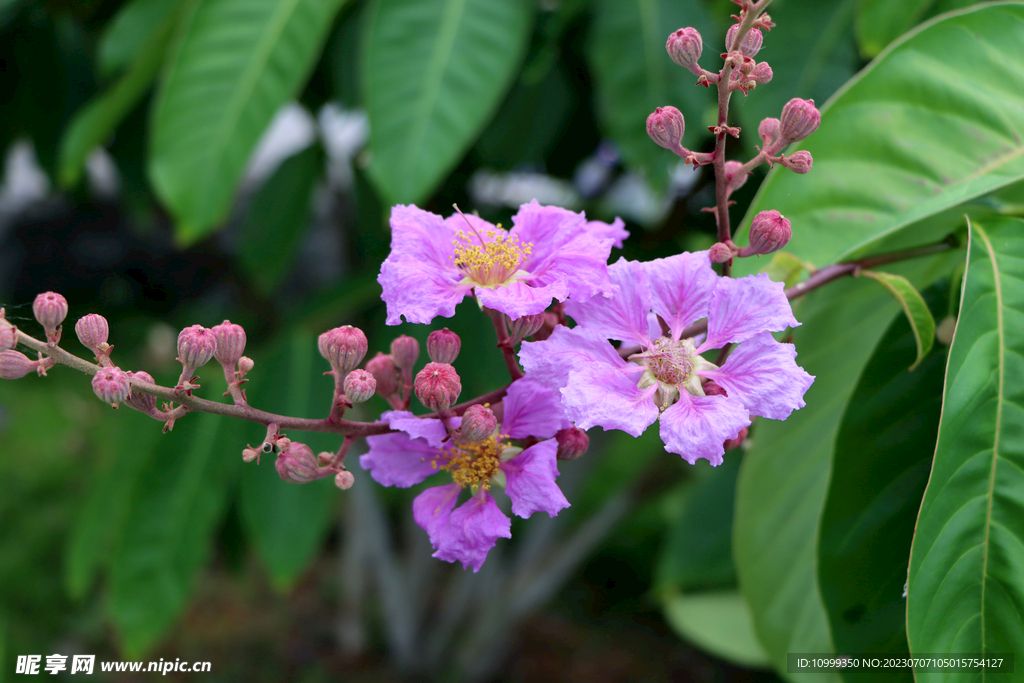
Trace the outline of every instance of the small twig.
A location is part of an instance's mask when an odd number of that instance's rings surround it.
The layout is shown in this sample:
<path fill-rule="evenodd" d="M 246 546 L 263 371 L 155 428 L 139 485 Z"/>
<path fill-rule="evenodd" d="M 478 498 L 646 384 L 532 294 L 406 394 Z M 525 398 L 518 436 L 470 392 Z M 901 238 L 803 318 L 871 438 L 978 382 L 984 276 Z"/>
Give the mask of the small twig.
<path fill-rule="evenodd" d="M 494 326 L 498 342 L 497 346 L 501 350 L 512 381 L 516 381 L 524 376 L 524 374 L 518 363 L 504 320 L 504 314 L 495 310 L 488 309 L 486 312 L 491 319 Z"/>

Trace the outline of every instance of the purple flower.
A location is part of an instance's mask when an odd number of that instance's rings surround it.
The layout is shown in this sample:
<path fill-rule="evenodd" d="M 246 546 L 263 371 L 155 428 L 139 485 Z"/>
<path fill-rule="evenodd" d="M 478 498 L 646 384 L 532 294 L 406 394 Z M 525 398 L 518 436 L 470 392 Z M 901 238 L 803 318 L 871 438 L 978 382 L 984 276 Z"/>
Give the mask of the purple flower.
<path fill-rule="evenodd" d="M 774 283 L 765 274 L 736 279 L 718 277 L 713 271 L 707 252 L 681 254 L 645 263 L 620 260 L 609 268 L 610 280 L 620 289 L 612 298 L 568 303 L 565 310 L 579 325 L 575 328 L 558 327 L 546 341 L 523 344 L 519 356 L 529 375 L 560 391 L 567 417 L 583 430 L 597 425 L 638 435 L 660 418 L 660 433 L 668 451 L 679 454 L 691 464 L 704 457 L 715 467 L 722 462 L 723 444 L 750 424 L 749 414 L 783 420 L 804 404 L 803 395 L 815 379 L 795 364 L 795 347 L 775 341 L 770 332 L 798 326 L 781 283 Z M 700 355 L 730 343 L 739 344 L 720 368 Z M 708 335 L 702 340 L 682 337 L 685 328 L 704 317 L 708 319 Z M 712 380 L 725 389 L 726 395 L 704 395 L 703 382 Z M 608 340 L 636 349 L 625 361 Z M 664 322 L 670 332 L 662 336 L 657 316 Z"/>
<path fill-rule="evenodd" d="M 510 232 L 474 216 L 457 214 L 444 218 L 412 206 L 394 206 L 391 214 L 392 248 L 378 278 L 387 307 L 387 324 L 400 325 L 403 315 L 408 322 L 429 323 L 435 316 L 452 317 L 456 305 L 472 290 L 481 305 L 506 313 L 512 320 L 544 311 L 554 299 L 561 302 L 571 297 L 583 301 L 599 294 L 607 296 L 613 291 L 609 282 L 606 263 L 613 244 L 619 245 L 627 234 L 621 221 L 608 225 L 558 207 L 542 207 L 535 201 L 520 207 Z"/>
<path fill-rule="evenodd" d="M 458 561 L 478 572 L 498 537 L 510 538 L 510 519 L 500 510 L 491 493 L 491 486 L 503 487 L 510 500 L 512 513 L 525 518 L 540 510 L 554 516 L 569 504 L 555 482 L 557 474 L 555 433 L 569 426 L 555 392 L 531 378 L 522 378 L 511 385 L 503 402 L 504 421 L 497 433 L 485 440 L 468 443 L 449 440 L 446 429 L 440 420 L 415 418 L 411 413 L 400 411 L 387 412 L 382 416 L 397 432 L 368 438 L 369 452 L 360 457 L 360 465 L 377 481 L 386 486 L 410 487 L 443 469 L 451 475 L 453 483 L 425 489 L 413 502 L 414 519 L 428 534 L 435 550 L 434 557 L 451 562 Z M 507 439 L 524 439 L 534 437 L 545 439 L 525 449 L 512 445 Z M 471 489 L 471 498 L 456 508 L 462 488 Z M 459 428 L 462 419 L 452 418 L 453 427 Z"/>

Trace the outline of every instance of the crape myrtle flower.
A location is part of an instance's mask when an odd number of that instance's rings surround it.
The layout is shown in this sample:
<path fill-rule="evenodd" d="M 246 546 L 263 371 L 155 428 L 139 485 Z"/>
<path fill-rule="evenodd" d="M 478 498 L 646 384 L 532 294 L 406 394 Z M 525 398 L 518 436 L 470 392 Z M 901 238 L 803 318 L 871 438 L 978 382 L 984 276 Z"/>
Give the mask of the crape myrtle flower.
<path fill-rule="evenodd" d="M 558 207 L 542 206 L 535 201 L 520 207 L 509 232 L 473 215 L 456 214 L 445 218 L 412 206 L 393 206 L 390 222 L 392 230 L 391 252 L 383 264 L 379 278 L 387 308 L 387 324 L 400 325 L 403 315 L 408 322 L 429 323 L 435 316 L 452 317 L 456 305 L 472 291 L 481 305 L 507 314 L 512 320 L 544 311 L 554 299 L 561 302 L 570 297 L 581 300 L 612 293 L 606 266 L 611 247 L 628 235 L 619 219 L 611 225 L 595 221 Z"/>
<path fill-rule="evenodd" d="M 452 483 L 425 489 L 413 502 L 414 520 L 426 531 L 435 550 L 434 557 L 450 562 L 458 561 L 478 572 L 498 537 L 510 538 L 510 518 L 501 511 L 491 493 L 493 486 L 503 488 L 511 501 L 511 510 L 516 515 L 525 518 L 540 510 L 553 516 L 570 505 L 554 481 L 558 474 L 556 432 L 569 427 L 555 392 L 526 376 L 510 385 L 503 402 L 503 422 L 490 437 L 470 442 L 450 439 L 441 420 L 417 418 L 405 411 L 385 412 L 382 417 L 397 432 L 366 438 L 370 450 L 360 458 L 360 463 L 380 485 L 408 488 L 443 470 L 449 473 Z M 510 439 L 525 439 L 530 437 L 545 439 L 524 449 L 511 444 Z M 465 487 L 471 492 L 468 500 L 456 507 L 460 494 Z M 452 427 L 460 428 L 462 418 L 451 418 Z"/>
<path fill-rule="evenodd" d="M 578 324 L 576 328 L 558 327 L 548 340 L 523 344 L 519 356 L 528 374 L 560 391 L 567 417 L 583 430 L 594 426 L 625 431 L 636 437 L 660 417 L 660 433 L 667 450 L 693 463 L 704 457 L 715 467 L 722 462 L 725 441 L 736 438 L 750 423 L 750 414 L 782 420 L 804 405 L 803 396 L 814 379 L 795 363 L 795 348 L 775 340 L 770 332 L 797 326 L 782 284 L 773 282 L 764 274 L 735 279 L 720 277 L 713 272 L 707 252 L 681 254 L 645 263 L 622 260 L 609 267 L 610 280 L 620 288 L 612 298 L 567 304 L 566 311 Z M 739 344 L 720 368 L 700 355 L 728 344 Z M 682 338 L 682 331 L 701 318 L 708 318 L 708 332 L 704 341 Z M 639 346 L 639 351 L 624 360 L 608 340 L 620 341 L 625 346 Z M 702 386 L 709 379 L 726 391 L 709 395 Z M 655 314 L 664 320 L 670 332 L 663 337 Z"/>

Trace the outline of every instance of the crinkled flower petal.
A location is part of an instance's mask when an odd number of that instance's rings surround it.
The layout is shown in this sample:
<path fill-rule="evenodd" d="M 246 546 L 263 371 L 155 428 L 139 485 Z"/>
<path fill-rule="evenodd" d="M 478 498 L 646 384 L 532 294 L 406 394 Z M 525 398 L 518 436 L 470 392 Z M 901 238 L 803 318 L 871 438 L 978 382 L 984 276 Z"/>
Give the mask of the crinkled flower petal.
<path fill-rule="evenodd" d="M 525 450 L 514 458 L 500 465 L 501 470 L 506 474 L 506 483 L 505 490 L 512 502 L 512 512 L 519 517 L 526 518 L 538 511 L 545 511 L 553 518 L 561 509 L 569 507 L 569 503 L 555 482 L 558 473 L 556 457 L 557 451 L 557 443 L 553 438 L 536 444 Z"/>
<path fill-rule="evenodd" d="M 413 501 L 413 514 L 415 522 L 428 533 L 432 546 L 436 549 L 447 537 L 450 527 L 449 519 L 461 491 L 461 486 L 454 484 L 429 488 L 420 493 Z"/>
<path fill-rule="evenodd" d="M 700 373 L 725 388 L 729 397 L 739 400 L 752 414 L 779 420 L 786 420 L 794 410 L 804 407 L 803 396 L 815 379 L 795 363 L 796 351 L 794 345 L 781 343 L 775 340 L 769 332 L 762 332 L 752 337 L 735 348 L 720 369 Z"/>
<path fill-rule="evenodd" d="M 477 298 L 483 306 L 504 313 L 514 320 L 523 316 L 541 313 L 551 305 L 552 299 L 563 301 L 569 296 L 569 288 L 567 278 L 554 279 L 547 286 L 531 280 L 529 284 L 523 281 L 516 282 L 497 288 L 476 287 L 475 291 Z"/>
<path fill-rule="evenodd" d="M 503 401 L 503 415 L 501 432 L 515 439 L 524 439 L 532 436 L 543 439 L 550 439 L 559 430 L 567 428 L 571 425 L 565 417 L 559 394 L 551 388 L 528 376 L 518 380 L 511 384 Z"/>
<path fill-rule="evenodd" d="M 608 268 L 609 278 L 619 289 L 612 297 L 597 296 L 585 301 L 569 301 L 566 305 L 566 313 L 575 319 L 578 325 L 588 333 L 599 337 L 648 346 L 651 342 L 648 332 L 648 315 L 651 309 L 648 279 L 642 263 L 621 259 Z"/>
<path fill-rule="evenodd" d="M 382 414 L 382 420 L 387 422 L 392 429 L 403 431 L 411 437 L 424 439 L 430 446 L 440 447 L 447 437 L 447 431 L 440 420 L 428 418 L 417 418 L 409 411 L 389 411 Z"/>
<path fill-rule="evenodd" d="M 713 270 L 707 251 L 692 253 L 683 253 L 673 256 L 654 260 L 643 264 L 648 276 L 652 309 L 669 324 L 674 339 L 678 340 L 686 327 L 700 319 L 707 317 L 710 298 L 719 277 Z"/>
<path fill-rule="evenodd" d="M 712 466 L 718 466 L 723 460 L 725 441 L 736 437 L 742 429 L 750 424 L 748 412 L 738 400 L 721 396 L 693 396 L 684 391 L 681 395 L 679 401 L 667 409 L 661 416 L 660 433 L 667 450 L 680 455 L 692 465 L 700 458 L 708 459 Z"/>
<path fill-rule="evenodd" d="M 641 435 L 658 417 L 659 412 L 653 399 L 657 386 L 641 389 L 636 386 L 636 375 L 607 364 L 591 364 L 571 372 L 566 387 L 561 390 L 567 417 L 578 427 L 585 430 L 598 425 L 606 429 L 619 429 L 636 437 Z M 637 373 L 643 369 L 636 366 Z"/>
<path fill-rule="evenodd" d="M 452 264 L 452 243 L 455 239 L 456 230 L 442 217 L 412 205 L 397 205 L 392 208 L 390 220 L 391 232 L 391 251 L 389 257 L 410 257 L 419 261 L 423 261 L 440 270 L 457 271 Z"/>
<path fill-rule="evenodd" d="M 362 468 L 369 471 L 373 479 L 384 486 L 395 486 L 405 489 L 417 484 L 438 471 L 432 462 L 444 456 L 439 449 L 431 446 L 421 439 L 413 439 L 401 431 L 367 438 L 368 452 L 360 457 L 360 464 Z"/>
<path fill-rule="evenodd" d="M 477 573 L 484 562 L 489 551 L 495 544 L 498 537 L 511 538 L 511 520 L 498 507 L 493 498 L 487 491 L 480 489 L 477 493 L 451 513 L 443 530 L 439 529 L 434 557 L 449 562 L 460 561 L 465 569 L 471 567 Z"/>
<path fill-rule="evenodd" d="M 793 317 L 791 307 L 786 297 L 784 284 L 771 281 L 766 273 L 737 279 L 720 277 L 711 298 L 708 315 L 708 337 L 698 351 L 719 348 L 727 343 L 743 341 L 762 331 L 779 331 L 788 327 L 796 327 L 801 324 Z"/>
<path fill-rule="evenodd" d="M 567 384 L 570 371 L 588 364 L 601 363 L 623 368 L 627 364 L 618 354 L 614 347 L 604 339 L 587 333 L 579 328 L 570 329 L 564 326 L 556 326 L 551 336 L 546 340 L 539 342 L 525 342 L 521 344 L 519 357 L 528 376 L 556 390 L 562 388 Z"/>
<path fill-rule="evenodd" d="M 612 247 L 621 249 L 625 239 L 629 238 L 630 232 L 626 230 L 624 221 L 617 216 L 611 224 L 598 221 L 589 221 L 586 223 L 588 232 L 601 239 L 612 239 Z"/>
<path fill-rule="evenodd" d="M 382 266 L 378 281 L 383 290 L 382 297 L 387 306 L 387 325 L 401 324 L 403 314 L 409 323 L 429 324 L 436 316 L 452 317 L 456 306 L 470 290 L 471 286 L 461 283 L 461 277 L 455 270 L 441 270 L 428 261 L 421 261 L 414 258 L 389 256 Z"/>

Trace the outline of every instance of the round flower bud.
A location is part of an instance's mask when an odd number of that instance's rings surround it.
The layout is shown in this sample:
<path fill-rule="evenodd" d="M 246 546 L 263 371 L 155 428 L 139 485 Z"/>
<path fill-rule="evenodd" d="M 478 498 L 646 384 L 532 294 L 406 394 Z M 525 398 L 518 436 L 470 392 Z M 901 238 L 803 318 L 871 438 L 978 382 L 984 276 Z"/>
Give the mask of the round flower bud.
<path fill-rule="evenodd" d="M 75 325 L 75 332 L 81 344 L 95 353 L 99 355 L 102 346 L 106 344 L 109 336 L 109 326 L 107 321 L 103 316 L 96 314 L 89 314 L 79 319 Z"/>
<path fill-rule="evenodd" d="M 131 391 L 124 402 L 129 406 L 143 413 L 148 414 L 156 408 L 156 397 L 139 391 Z M 134 380 L 155 384 L 155 380 L 150 374 L 143 371 L 127 373 L 131 385 Z"/>
<path fill-rule="evenodd" d="M 374 395 L 377 383 L 373 375 L 369 371 L 357 369 L 350 372 L 346 377 L 343 384 L 343 389 L 347 398 L 354 404 L 362 403 L 368 400 Z"/>
<path fill-rule="evenodd" d="M 751 28 L 743 39 L 738 48 L 739 52 L 745 57 L 749 58 L 753 58 L 761 48 L 763 41 L 763 36 L 760 30 L 755 28 Z M 736 34 L 739 29 L 739 24 L 735 24 L 728 29 L 726 39 L 726 50 L 731 51 L 735 40 Z"/>
<path fill-rule="evenodd" d="M 705 382 L 702 387 L 705 395 L 708 396 L 728 396 L 726 390 L 714 381 Z"/>
<path fill-rule="evenodd" d="M 288 442 L 279 454 L 275 464 L 275 468 L 281 479 L 287 482 L 301 484 L 308 483 L 320 478 L 320 467 L 317 462 L 317 458 L 310 447 L 304 444 L 296 442 Z"/>
<path fill-rule="evenodd" d="M 758 134 L 764 145 L 770 145 L 776 141 L 780 135 L 780 122 L 778 119 L 769 117 L 762 120 L 759 125 L 758 130 Z"/>
<path fill-rule="evenodd" d="M 107 367 L 100 370 L 92 379 L 92 388 L 97 397 L 106 403 L 115 405 L 125 401 L 130 393 L 130 380 L 128 374 L 116 367 Z"/>
<path fill-rule="evenodd" d="M 666 45 L 666 49 L 673 62 L 695 73 L 701 72 L 698 62 L 702 52 L 702 39 L 700 33 L 694 28 L 689 27 L 679 29 L 669 35 Z"/>
<path fill-rule="evenodd" d="M 370 372 L 376 381 L 376 391 L 383 397 L 388 397 L 397 393 L 400 380 L 400 371 L 394 362 L 392 356 L 379 353 L 367 363 L 366 370 Z"/>
<path fill-rule="evenodd" d="M 813 163 L 813 158 L 810 152 L 801 149 L 782 161 L 783 165 L 787 167 L 797 174 L 803 174 L 807 173 L 811 170 Z"/>
<path fill-rule="evenodd" d="M 222 366 L 233 369 L 243 353 L 246 345 L 246 332 L 241 326 L 226 320 L 210 329 L 216 340 L 215 357 Z"/>
<path fill-rule="evenodd" d="M 56 330 L 67 316 L 68 310 L 68 303 L 62 295 L 52 292 L 47 292 L 38 295 L 33 302 L 33 312 L 37 321 L 44 327 L 48 340 L 56 342 Z"/>
<path fill-rule="evenodd" d="M 260 456 L 260 451 L 250 447 L 246 447 L 248 448 L 243 449 L 243 461 L 247 463 L 256 460 Z"/>
<path fill-rule="evenodd" d="M 742 444 L 747 437 L 749 432 L 748 428 L 744 427 L 740 431 L 736 437 L 725 441 L 724 444 L 724 450 L 727 451 L 737 448 Z"/>
<path fill-rule="evenodd" d="M 589 438 L 585 431 L 574 426 L 556 432 L 557 450 L 556 455 L 557 459 L 565 461 L 577 459 L 585 453 L 589 446 Z"/>
<path fill-rule="evenodd" d="M 365 356 L 368 346 L 367 339 L 363 331 L 350 325 L 332 329 L 320 335 L 318 339 L 318 347 L 321 354 L 331 365 L 334 372 L 344 374 L 356 368 Z"/>
<path fill-rule="evenodd" d="M 813 100 L 805 100 L 798 98 L 792 98 L 783 108 L 780 120 L 780 134 L 787 144 L 803 140 L 816 131 L 820 124 L 821 118 L 820 112 L 815 106 Z"/>
<path fill-rule="evenodd" d="M 718 242 L 709 249 L 709 258 L 714 263 L 725 263 L 734 257 L 729 246 L 722 242 Z"/>
<path fill-rule="evenodd" d="M 763 85 L 771 81 L 773 77 L 773 71 L 767 62 L 758 62 L 748 76 L 759 85 Z"/>
<path fill-rule="evenodd" d="M 458 357 L 461 347 L 461 341 L 459 336 L 445 327 L 444 329 L 431 332 L 427 341 L 427 350 L 429 358 L 436 363 L 453 364 Z"/>
<path fill-rule="evenodd" d="M 349 490 L 354 484 L 354 476 L 349 470 L 342 470 L 335 475 L 335 485 L 342 490 Z"/>
<path fill-rule="evenodd" d="M 0 378 L 9 380 L 20 379 L 36 369 L 39 361 L 33 361 L 23 354 L 19 352 L 11 350 L 0 351 Z"/>
<path fill-rule="evenodd" d="M 664 148 L 675 152 L 682 150 L 681 143 L 685 129 L 685 122 L 682 113 L 674 107 L 658 107 L 647 119 L 647 133 L 655 143 Z"/>
<path fill-rule="evenodd" d="M 248 357 L 242 356 L 238 362 L 238 372 L 243 375 L 247 374 L 254 366 L 254 361 Z"/>
<path fill-rule="evenodd" d="M 402 370 L 411 371 L 419 357 L 420 353 L 420 349 L 419 342 L 411 336 L 403 335 L 391 341 L 391 354 L 397 367 Z"/>
<path fill-rule="evenodd" d="M 202 366 L 209 362 L 213 357 L 216 349 L 217 341 L 212 331 L 199 325 L 194 325 L 182 330 L 179 334 L 177 341 L 178 360 L 190 371 Z"/>
<path fill-rule="evenodd" d="M 461 392 L 461 381 L 453 366 L 447 364 L 432 362 L 426 365 L 416 376 L 414 386 L 416 395 L 423 405 L 433 411 L 446 410 L 455 404 Z"/>
<path fill-rule="evenodd" d="M 546 319 L 544 312 L 536 314 L 523 316 L 514 320 L 509 320 L 506 315 L 507 325 L 510 336 L 510 342 L 513 346 L 536 333 L 543 325 Z"/>
<path fill-rule="evenodd" d="M 744 185 L 750 173 L 742 172 L 743 163 L 736 161 L 727 161 L 725 164 L 725 178 L 729 192 L 735 191 Z"/>
<path fill-rule="evenodd" d="M 753 219 L 750 231 L 750 244 L 756 253 L 761 255 L 773 253 L 786 245 L 792 236 L 790 221 L 784 217 L 776 210 L 760 211 Z"/>
<path fill-rule="evenodd" d="M 478 404 L 469 407 L 463 415 L 459 434 L 462 441 L 474 442 L 481 441 L 488 438 L 496 432 L 498 425 L 497 418 L 489 407 Z"/>
<path fill-rule="evenodd" d="M 15 326 L 8 322 L 3 317 L 3 309 L 0 309 L 0 351 L 14 349 L 17 344 L 17 330 Z"/>

